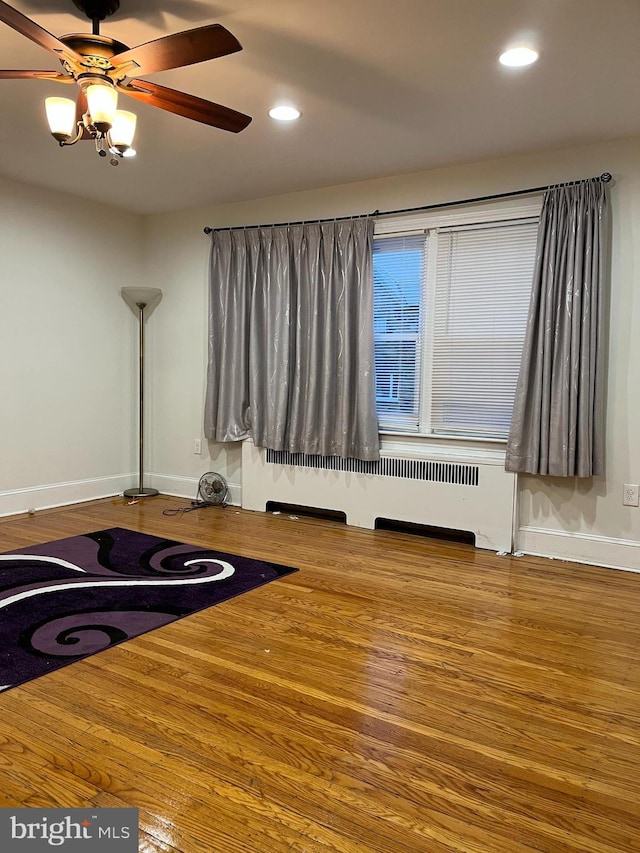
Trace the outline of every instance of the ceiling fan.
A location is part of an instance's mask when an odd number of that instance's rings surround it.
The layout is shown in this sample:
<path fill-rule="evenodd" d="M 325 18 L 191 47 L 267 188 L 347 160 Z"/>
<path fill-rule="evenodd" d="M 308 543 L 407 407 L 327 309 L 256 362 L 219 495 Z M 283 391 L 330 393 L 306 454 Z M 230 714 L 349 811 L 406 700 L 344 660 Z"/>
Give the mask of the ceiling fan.
<path fill-rule="evenodd" d="M 113 154 L 126 156 L 130 149 L 133 132 L 125 127 L 127 121 L 135 127 L 135 115 L 116 109 L 117 93 L 122 93 L 134 99 L 172 113 L 207 125 L 236 133 L 243 130 L 251 121 L 251 117 L 224 106 L 138 78 L 142 75 L 182 67 L 234 53 L 243 49 L 237 39 L 220 24 L 213 24 L 162 37 L 132 48 L 118 41 L 100 35 L 100 22 L 118 10 L 120 0 L 73 0 L 74 4 L 92 23 L 92 33 L 68 34 L 58 38 L 5 2 L 0 0 L 0 21 L 51 52 L 61 63 L 62 71 L 0 70 L 0 79 L 42 79 L 67 84 L 76 83 L 80 88 L 71 118 L 69 102 L 63 98 L 46 100 L 67 103 L 63 124 L 56 130 L 48 111 L 57 105 L 46 104 L 52 133 L 61 145 L 70 145 L 82 139 L 94 139 L 102 156 L 106 156 L 104 142 Z"/>

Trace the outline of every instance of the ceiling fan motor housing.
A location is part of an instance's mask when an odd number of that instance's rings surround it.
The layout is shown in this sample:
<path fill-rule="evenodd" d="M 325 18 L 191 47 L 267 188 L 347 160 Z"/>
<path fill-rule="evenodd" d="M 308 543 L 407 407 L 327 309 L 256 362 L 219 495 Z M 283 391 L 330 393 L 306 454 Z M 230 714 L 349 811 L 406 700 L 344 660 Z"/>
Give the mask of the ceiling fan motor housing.
<path fill-rule="evenodd" d="M 120 0 L 73 0 L 75 6 L 87 16 L 91 20 L 103 20 L 116 12 L 120 5 Z"/>

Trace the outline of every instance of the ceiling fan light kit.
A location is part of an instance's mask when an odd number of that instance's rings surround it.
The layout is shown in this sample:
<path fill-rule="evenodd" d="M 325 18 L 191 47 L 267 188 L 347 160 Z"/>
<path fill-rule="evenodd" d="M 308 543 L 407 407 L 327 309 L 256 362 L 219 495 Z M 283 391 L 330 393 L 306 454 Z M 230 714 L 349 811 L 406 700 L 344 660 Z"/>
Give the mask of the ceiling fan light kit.
<path fill-rule="evenodd" d="M 227 107 L 138 78 L 139 74 L 148 74 L 182 67 L 233 53 L 243 49 L 236 38 L 218 23 L 159 38 L 131 49 L 121 42 L 100 35 L 100 22 L 118 10 L 120 0 L 73 0 L 74 5 L 92 21 L 92 33 L 70 34 L 57 38 L 8 4 L 0 0 L 0 20 L 26 37 L 53 53 L 62 65 L 62 71 L 0 71 L 0 79 L 44 79 L 66 84 L 76 84 L 81 88 L 76 100 L 54 97 L 45 99 L 45 110 L 51 133 L 61 146 L 74 145 L 82 140 L 94 140 L 99 156 L 114 155 L 110 162 L 117 166 L 119 159 L 136 154 L 132 146 L 137 117 L 130 111 L 117 109 L 118 93 L 122 93 L 139 101 L 210 126 L 237 133 L 249 125 L 250 117 Z"/>
<path fill-rule="evenodd" d="M 81 119 L 77 119 L 77 106 L 75 102 L 67 98 L 51 97 L 45 99 L 45 108 L 51 134 L 58 141 L 60 146 L 74 145 L 84 138 L 93 138 L 99 155 L 105 157 L 108 151 L 117 158 L 134 156 L 135 152 L 132 145 L 137 119 L 135 113 L 117 109 L 117 90 L 102 84 L 94 84 L 86 87 L 87 111 L 82 115 Z M 117 164 L 118 160 L 111 160 L 112 164 Z"/>

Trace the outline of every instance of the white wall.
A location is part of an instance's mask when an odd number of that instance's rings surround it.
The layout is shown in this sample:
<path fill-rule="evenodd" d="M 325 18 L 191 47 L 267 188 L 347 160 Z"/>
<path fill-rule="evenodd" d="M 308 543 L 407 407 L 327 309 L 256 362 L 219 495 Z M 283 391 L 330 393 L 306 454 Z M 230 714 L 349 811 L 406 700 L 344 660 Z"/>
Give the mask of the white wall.
<path fill-rule="evenodd" d="M 640 570 L 640 509 L 622 507 L 622 484 L 640 482 L 640 403 L 633 357 L 640 305 L 640 139 L 577 148 L 543 152 L 204 209 L 144 218 L 95 206 L 79 199 L 0 178 L 0 501 L 0 514 L 117 493 L 132 483 L 136 464 L 136 320 L 117 293 L 122 285 L 140 283 L 162 287 L 165 296 L 146 326 L 149 351 L 147 465 L 155 485 L 166 491 L 193 497 L 199 475 L 210 469 L 225 474 L 239 499 L 241 454 L 239 446 L 203 443 L 203 455 L 193 454 L 193 440 L 202 437 L 206 355 L 208 238 L 201 233 L 204 225 L 254 224 L 403 208 L 489 194 L 612 172 L 613 239 L 609 334 L 606 475 L 590 481 L 522 477 L 519 485 L 520 547 L 528 551 Z"/>
<path fill-rule="evenodd" d="M 136 319 L 119 296 L 119 286 L 140 283 L 142 218 L 0 177 L 0 515 L 111 494 L 133 484 L 130 473 L 135 470 L 135 428 Z"/>
<path fill-rule="evenodd" d="M 193 496 L 198 476 L 208 470 L 218 470 L 237 486 L 240 482 L 240 450 L 236 445 L 204 445 L 202 457 L 192 453 L 192 439 L 202 436 L 206 351 L 207 277 L 209 239 L 202 234 L 203 225 L 255 224 L 404 208 L 538 186 L 612 172 L 615 182 L 611 189 L 614 227 L 613 233 L 607 433 L 607 471 L 604 477 L 584 482 L 522 477 L 519 489 L 520 526 L 519 546 L 533 552 L 640 569 L 640 509 L 622 507 L 622 484 L 640 482 L 640 396 L 632 360 L 640 305 L 640 139 L 538 153 L 210 208 L 149 217 L 145 220 L 145 275 L 147 284 L 162 287 L 166 296 L 152 319 L 154 376 L 151 451 L 157 487 Z"/>

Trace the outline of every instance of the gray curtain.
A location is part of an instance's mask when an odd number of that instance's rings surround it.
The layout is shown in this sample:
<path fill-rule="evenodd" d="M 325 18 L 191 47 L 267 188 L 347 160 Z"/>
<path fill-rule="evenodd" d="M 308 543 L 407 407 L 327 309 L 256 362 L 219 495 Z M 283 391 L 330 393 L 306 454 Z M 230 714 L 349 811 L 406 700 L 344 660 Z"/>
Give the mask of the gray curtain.
<path fill-rule="evenodd" d="M 205 413 L 205 435 L 215 441 L 237 441 L 250 435 L 256 445 L 278 450 L 373 460 L 380 457 L 375 395 L 372 259 L 373 219 L 363 219 L 213 232 L 210 281 L 209 356 Z"/>
<path fill-rule="evenodd" d="M 602 473 L 604 426 L 603 396 L 603 310 L 606 260 L 608 256 L 608 205 L 605 184 L 597 179 L 573 185 L 556 187 L 546 192 L 540 223 L 531 304 L 506 456 L 506 469 L 512 471 L 568 477 L 588 477 Z"/>

